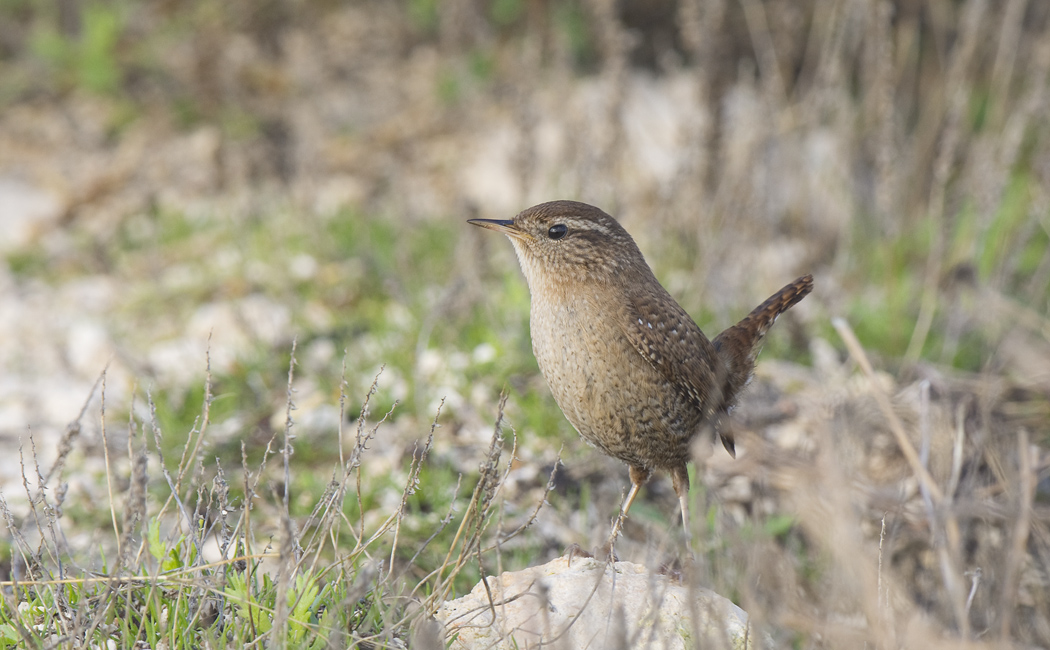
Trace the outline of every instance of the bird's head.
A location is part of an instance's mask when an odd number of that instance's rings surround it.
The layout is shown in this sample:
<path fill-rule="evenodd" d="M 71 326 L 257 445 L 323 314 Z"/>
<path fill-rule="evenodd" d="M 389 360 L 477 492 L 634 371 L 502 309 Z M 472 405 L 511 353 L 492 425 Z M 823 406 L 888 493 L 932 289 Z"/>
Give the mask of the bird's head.
<path fill-rule="evenodd" d="M 540 283 L 547 284 L 565 281 L 578 282 L 607 282 L 645 263 L 633 239 L 615 219 L 596 207 L 575 201 L 555 201 L 537 205 L 523 211 L 510 220 L 470 219 L 471 224 L 506 234 L 512 242 L 529 285 L 534 288 Z"/>

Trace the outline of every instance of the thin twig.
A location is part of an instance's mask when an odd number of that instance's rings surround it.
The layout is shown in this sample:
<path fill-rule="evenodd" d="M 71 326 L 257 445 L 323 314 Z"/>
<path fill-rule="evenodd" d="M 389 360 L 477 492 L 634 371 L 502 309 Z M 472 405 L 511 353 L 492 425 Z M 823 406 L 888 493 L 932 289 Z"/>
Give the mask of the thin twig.
<path fill-rule="evenodd" d="M 123 556 L 122 537 L 117 523 L 116 510 L 113 487 L 113 469 L 110 461 L 108 437 L 106 428 L 105 407 L 106 375 L 104 370 L 101 380 L 100 430 L 102 439 L 108 498 L 112 526 L 117 543 L 118 558 Z"/>
<path fill-rule="evenodd" d="M 1019 570 L 1027 554 L 1027 548 L 1032 512 L 1032 505 L 1037 484 L 1034 468 L 1034 450 L 1029 448 L 1029 438 L 1027 430 L 1023 427 L 1018 430 L 1017 438 L 1019 482 L 1018 499 L 1018 513 L 1014 525 L 1012 545 L 1006 559 L 1005 572 L 1001 602 L 1000 638 L 1004 641 L 1008 641 L 1016 604 L 1019 578 Z"/>

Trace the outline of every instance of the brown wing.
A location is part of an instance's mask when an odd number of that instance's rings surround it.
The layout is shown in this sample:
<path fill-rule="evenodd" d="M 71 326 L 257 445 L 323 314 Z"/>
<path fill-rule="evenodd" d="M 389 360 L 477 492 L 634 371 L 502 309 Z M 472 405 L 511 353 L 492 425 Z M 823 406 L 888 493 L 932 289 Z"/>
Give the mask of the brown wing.
<path fill-rule="evenodd" d="M 688 396 L 705 417 L 715 425 L 722 401 L 721 388 L 725 372 L 721 361 L 711 343 L 692 319 L 666 292 L 629 293 L 621 324 L 623 332 L 634 348 L 678 390 Z M 723 443 L 730 452 L 734 454 L 733 441 L 723 436 Z"/>

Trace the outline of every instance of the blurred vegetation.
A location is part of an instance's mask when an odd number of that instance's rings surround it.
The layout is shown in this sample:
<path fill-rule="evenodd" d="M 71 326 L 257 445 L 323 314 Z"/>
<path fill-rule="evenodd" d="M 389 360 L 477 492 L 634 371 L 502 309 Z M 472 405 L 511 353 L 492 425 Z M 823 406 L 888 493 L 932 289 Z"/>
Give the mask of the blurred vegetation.
<path fill-rule="evenodd" d="M 933 364 L 968 376 L 1009 374 L 1014 362 L 1002 344 L 1012 336 L 1045 337 L 1050 300 L 1050 150 L 1047 129 L 1050 4 L 1010 1 L 1005 11 L 980 1 L 882 2 L 793 1 L 407 0 L 400 2 L 133 0 L 1 0 L 0 5 L 0 113 L 98 111 L 104 128 L 64 147 L 117 151 L 137 129 L 157 152 L 164 139 L 215 133 L 214 171 L 196 191 L 215 202 L 165 201 L 171 178 L 107 177 L 97 191 L 69 191 L 61 247 L 39 239 L 6 254 L 7 267 L 19 282 L 59 283 L 98 273 L 121 278 L 123 296 L 112 316 L 115 338 L 133 340 L 148 322 L 166 335 L 183 327 L 199 307 L 265 296 L 290 313 L 278 337 L 255 336 L 236 360 L 203 383 L 151 386 L 155 417 L 128 406 L 127 419 L 159 427 L 166 469 L 181 456 L 206 412 L 222 433 L 204 443 L 193 488 L 204 501 L 216 471 L 201 459 L 217 456 L 221 467 L 260 466 L 281 436 L 292 338 L 323 360 L 297 371 L 329 405 L 346 403 L 341 417 L 296 440 L 289 485 L 274 462 L 266 470 L 268 497 L 293 493 L 286 517 L 307 517 L 338 471 L 336 426 L 351 426 L 368 395 L 368 427 L 390 410 L 400 451 L 339 510 L 349 523 L 383 512 L 404 486 L 409 436 L 423 436 L 436 399 L 451 394 L 439 422 L 458 448 L 435 451 L 406 500 L 402 544 L 381 535 L 365 554 L 358 539 L 376 522 L 337 534 L 321 554 L 333 562 L 351 547 L 357 554 L 325 580 L 304 572 L 294 588 L 318 605 L 295 611 L 287 629 L 293 643 L 306 643 L 296 620 L 309 619 L 311 628 L 405 637 L 404 575 L 420 578 L 445 565 L 450 535 L 415 553 L 480 480 L 479 451 L 464 432 L 494 419 L 497 394 L 511 394 L 506 414 L 532 463 L 562 446 L 574 462 L 589 457 L 539 379 L 528 336 L 528 291 L 504 242 L 468 231 L 462 220 L 487 207 L 461 195 L 458 152 L 481 136 L 478 126 L 491 114 L 504 114 L 527 142 L 550 111 L 569 120 L 567 153 L 550 169 L 519 151 L 522 197 L 547 177 L 570 178 L 557 188 L 627 216 L 658 274 L 709 334 L 729 324 L 774 290 L 768 277 L 813 271 L 818 291 L 773 331 L 765 355 L 809 364 L 814 339 L 837 341 L 828 317 L 844 315 L 878 365 L 907 380 Z M 698 123 L 684 146 L 689 162 L 667 185 L 633 192 L 624 98 L 630 77 L 695 80 Z M 701 554 L 715 583 L 743 598 L 739 578 L 759 550 L 777 548 L 808 591 L 828 585 L 832 561 L 794 515 L 758 513 L 730 532 L 710 509 Z M 267 633 L 257 612 L 276 609 L 277 590 L 271 578 L 231 576 L 225 586 L 164 586 L 173 602 L 225 593 L 249 625 L 224 641 L 231 647 Z M 556 486 L 549 502 L 592 523 L 593 482 L 576 474 Z M 187 537 L 163 539 L 151 527 L 150 560 L 171 569 L 200 564 Z M 316 207 L 300 197 L 326 177 L 354 176 L 364 189 L 334 206 Z M 124 611 L 123 635 L 158 642 L 159 594 L 135 595 L 150 612 L 135 624 Z M 1031 440 L 1045 446 L 1050 438 L 1044 385 L 1017 387 L 1032 394 Z M 504 550 L 508 567 L 560 549 L 549 539 L 528 538 Z M 111 513 L 67 503 L 68 517 L 84 528 L 105 526 Z M 383 580 L 361 585 L 367 554 L 395 561 Z M 672 511 L 641 502 L 631 518 L 657 526 Z M 52 596 L 35 593 L 25 625 L 42 624 Z M 22 642 L 14 615 L 3 609 L 0 644 Z M 802 242 L 773 272 L 758 272 L 762 255 L 780 259 L 783 242 Z M 450 580 L 458 594 L 472 586 L 481 569 L 468 564 Z M 944 594 L 931 597 L 929 610 L 957 632 Z M 124 181 L 142 184 L 134 201 L 104 201 Z M 569 96 L 584 84 L 597 99 L 579 116 Z M 819 633 L 780 630 L 797 647 L 817 647 Z M 181 628 L 197 634 L 212 634 L 180 604 Z M 245 471 L 228 489 L 234 507 L 246 498 Z M 294 36 L 321 44 L 302 62 Z M 1036 627 L 1017 632 L 1029 643 L 1048 641 Z M 101 586 L 76 597 L 115 601 Z M 420 151 L 431 142 L 442 152 L 420 163 Z M 164 499 L 171 490 L 155 479 L 151 498 Z M 375 395 L 367 391 L 380 366 L 385 368 Z M 418 93 L 413 69 L 430 71 Z M 520 522 L 528 509 L 520 504 L 506 516 Z M 298 151 L 309 136 L 326 145 Z"/>
<path fill-rule="evenodd" d="M 937 2 L 924 9 L 909 3 L 873 3 L 850 9 L 838 6 L 840 24 L 821 11 L 822 3 L 623 2 L 612 16 L 601 2 L 464 1 L 445 8 L 424 0 L 371 8 L 394 22 L 402 51 L 437 46 L 449 63 L 432 86 L 446 112 L 457 113 L 465 102 L 498 101 L 501 86 L 535 84 L 567 61 L 574 75 L 603 75 L 617 56 L 658 76 L 691 64 L 703 74 L 715 118 L 728 109 L 717 103 L 749 66 L 771 109 L 803 121 L 791 130 L 853 130 L 845 160 L 854 198 L 841 204 L 845 229 L 810 235 L 835 238 L 831 249 L 847 298 L 836 306 L 856 324 L 866 345 L 888 358 L 927 359 L 973 371 L 982 368 L 996 349 L 996 337 L 976 322 L 953 334 L 944 324 L 953 317 L 947 285 L 963 277 L 1045 312 L 1050 300 L 1050 271 L 1046 212 L 1045 111 L 1046 64 L 1038 46 L 1048 11 L 1040 3 L 1022 3 L 1000 22 L 981 19 L 982 3 Z M 202 0 L 159 3 L 112 1 L 37 3 L 8 0 L 0 6 L 5 29 L 0 30 L 0 106 L 93 93 L 113 102 L 111 129 L 165 110 L 184 128 L 213 123 L 229 141 L 262 141 L 277 149 L 292 135 L 274 100 L 289 108 L 290 81 L 282 68 L 289 32 L 319 30 L 341 7 L 328 2 L 223 3 Z M 426 293 L 416 278 L 429 278 L 431 287 L 450 280 L 434 272 L 447 267 L 460 226 L 454 223 L 419 236 L 420 247 L 393 255 L 402 242 L 386 215 L 365 206 L 365 212 L 334 218 L 327 256 L 356 256 L 363 250 L 368 272 L 356 279 L 364 292 L 390 281 Z M 679 214 L 655 243 L 657 271 L 666 271 L 663 254 L 685 243 L 684 263 L 700 264 L 697 277 L 708 276 L 721 260 L 704 246 L 693 246 L 687 198 L 671 198 L 657 209 Z M 231 75 L 222 69 L 223 53 L 238 38 L 248 38 L 263 58 Z M 531 80 L 510 72 L 511 54 L 532 41 L 540 44 L 542 65 Z M 707 207 L 706 224 L 727 224 L 745 200 L 733 198 Z M 835 68 L 806 48 L 803 29 L 837 49 Z M 41 270 L 37 252 L 14 252 L 7 261 L 16 274 Z M 712 166 L 700 181 L 709 195 L 728 181 Z M 375 309 L 354 309 L 350 319 L 380 327 Z M 801 230 L 818 227 L 808 216 L 783 214 Z M 351 246 L 361 227 L 370 229 L 364 246 Z M 703 301 L 685 305 L 706 323 Z M 279 156 L 270 163 L 279 176 L 290 173 Z M 766 20 L 768 43 L 755 32 L 758 19 Z M 742 234 L 756 234 L 748 223 L 763 216 L 743 217 Z M 300 234 L 280 240 L 280 246 L 297 247 Z M 811 267 L 832 260 L 813 251 Z M 731 133 L 709 135 L 711 148 Z M 1014 52 L 1000 39 L 1015 36 Z M 482 85 L 467 96 L 465 83 Z M 469 69 L 471 82 L 456 71 Z M 775 337 L 773 350 L 786 351 Z"/>

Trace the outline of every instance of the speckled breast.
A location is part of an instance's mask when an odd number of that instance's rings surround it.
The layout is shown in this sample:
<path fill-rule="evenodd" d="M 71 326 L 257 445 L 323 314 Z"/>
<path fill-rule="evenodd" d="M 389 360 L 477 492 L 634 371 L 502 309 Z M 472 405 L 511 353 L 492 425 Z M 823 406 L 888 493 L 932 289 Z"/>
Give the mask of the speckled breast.
<path fill-rule="evenodd" d="M 702 419 L 700 411 L 637 352 L 609 316 L 611 307 L 603 308 L 594 293 L 578 292 L 555 302 L 533 296 L 530 322 L 533 350 L 541 370 L 560 408 L 583 438 L 606 453 L 632 465 L 653 469 L 677 466 L 687 454 L 689 442 L 698 429 Z"/>

